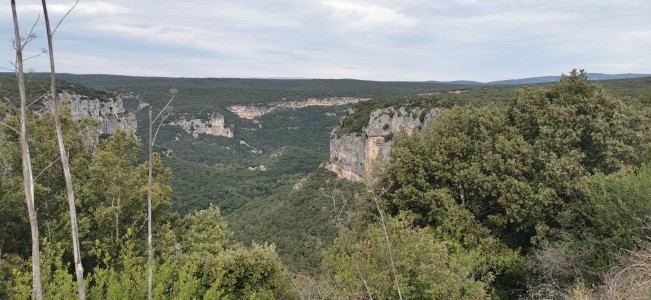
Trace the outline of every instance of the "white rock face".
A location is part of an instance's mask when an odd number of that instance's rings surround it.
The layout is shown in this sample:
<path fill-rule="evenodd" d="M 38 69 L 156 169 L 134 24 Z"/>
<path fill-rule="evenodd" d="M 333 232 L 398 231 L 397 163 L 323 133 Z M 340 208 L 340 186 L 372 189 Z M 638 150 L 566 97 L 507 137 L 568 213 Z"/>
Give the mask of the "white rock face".
<path fill-rule="evenodd" d="M 298 109 L 313 106 L 338 106 L 370 100 L 371 98 L 340 97 L 339 97 L 333 97 L 321 99 L 312 98 L 302 101 L 291 101 L 275 103 L 259 106 L 229 106 L 227 109 L 241 118 L 251 120 L 264 115 L 278 109 Z"/>
<path fill-rule="evenodd" d="M 209 120 L 193 119 L 186 120 L 184 116 L 180 119 L 169 124 L 178 126 L 185 130 L 188 133 L 192 135 L 195 139 L 198 138 L 199 134 L 205 134 L 215 136 L 221 136 L 229 138 L 233 138 L 233 132 L 231 128 L 226 128 L 223 116 L 215 113 L 211 115 Z"/>
<path fill-rule="evenodd" d="M 89 99 L 85 96 L 73 94 L 71 94 L 66 91 L 58 94 L 59 101 L 68 101 L 72 114 L 74 120 L 78 122 L 84 119 L 91 118 L 99 122 L 99 134 L 112 134 L 118 129 L 133 131 L 137 130 L 137 122 L 134 114 L 126 112 L 122 99 L 118 97 L 100 100 L 101 99 Z M 49 112 L 52 108 L 52 100 L 44 100 L 44 111 Z"/>
<path fill-rule="evenodd" d="M 339 137 L 332 133 L 330 144 L 330 158 L 326 168 L 336 173 L 339 177 L 354 181 L 362 181 L 371 174 L 374 168 L 390 160 L 391 147 L 393 143 L 392 136 L 399 134 L 410 134 L 419 129 L 426 121 L 436 118 L 441 109 L 435 108 L 427 111 L 417 108 L 412 108 L 408 110 L 404 107 L 398 108 L 388 108 L 377 110 L 371 113 L 367 127 L 363 129 L 361 133 L 354 133 Z"/>

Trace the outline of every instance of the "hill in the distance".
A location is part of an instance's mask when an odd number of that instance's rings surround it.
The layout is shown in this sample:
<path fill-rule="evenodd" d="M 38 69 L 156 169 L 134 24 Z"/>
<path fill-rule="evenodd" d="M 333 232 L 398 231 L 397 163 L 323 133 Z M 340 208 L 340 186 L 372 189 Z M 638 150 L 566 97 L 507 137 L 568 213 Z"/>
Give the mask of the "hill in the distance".
<path fill-rule="evenodd" d="M 499 81 L 488 82 L 487 84 L 516 85 L 527 84 L 537 84 L 554 82 L 560 80 L 560 76 L 540 76 L 542 77 L 537 77 L 518 79 L 503 80 Z M 606 80 L 627 79 L 634 78 L 651 77 L 651 74 L 634 74 L 630 73 L 624 74 L 615 74 L 593 73 L 588 73 L 588 79 L 595 81 Z"/>

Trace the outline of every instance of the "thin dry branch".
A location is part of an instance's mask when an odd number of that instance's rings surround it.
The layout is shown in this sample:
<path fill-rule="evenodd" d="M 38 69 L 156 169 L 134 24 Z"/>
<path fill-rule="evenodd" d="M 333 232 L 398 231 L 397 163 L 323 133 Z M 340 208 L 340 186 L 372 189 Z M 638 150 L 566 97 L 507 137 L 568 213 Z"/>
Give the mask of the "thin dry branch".
<path fill-rule="evenodd" d="M 31 107 L 34 104 L 41 100 L 47 96 L 48 96 L 49 93 L 46 93 L 42 95 L 37 98 L 32 102 L 27 105 L 27 108 Z"/>
<path fill-rule="evenodd" d="M 11 101 L 11 100 L 6 97 L 3 97 L 3 98 L 14 110 L 18 110 L 18 109 Z"/>
<path fill-rule="evenodd" d="M 54 31 L 53 29 L 51 36 L 52 35 L 53 37 L 59 27 L 62 23 L 67 17 L 74 9 L 77 5 L 79 2 L 79 0 L 77 0 L 74 4 L 66 13 L 62 18 L 57 24 L 55 27 Z"/>
<path fill-rule="evenodd" d="M 3 122 L 0 122 L 0 125 L 2 125 L 9 129 L 10 129 L 16 133 L 19 134 L 21 133 L 15 128 Z"/>
<path fill-rule="evenodd" d="M 49 163 L 38 175 L 34 177 L 33 182 L 36 182 L 38 178 L 39 177 L 46 171 L 50 168 L 58 161 L 62 158 L 60 157 L 56 157 L 58 158 L 54 160 Z"/>
<path fill-rule="evenodd" d="M 27 61 L 41 56 L 42 55 L 46 53 L 43 49 L 42 51 L 44 51 L 39 53 L 24 59 L 23 60 L 23 61 Z"/>
<path fill-rule="evenodd" d="M 175 89 L 171 89 L 170 91 L 171 93 L 171 97 L 170 99 L 165 105 L 154 119 L 152 122 L 152 124 L 156 122 L 156 120 L 164 113 L 162 112 L 166 112 L 168 107 L 170 104 L 174 99 L 177 93 Z"/>

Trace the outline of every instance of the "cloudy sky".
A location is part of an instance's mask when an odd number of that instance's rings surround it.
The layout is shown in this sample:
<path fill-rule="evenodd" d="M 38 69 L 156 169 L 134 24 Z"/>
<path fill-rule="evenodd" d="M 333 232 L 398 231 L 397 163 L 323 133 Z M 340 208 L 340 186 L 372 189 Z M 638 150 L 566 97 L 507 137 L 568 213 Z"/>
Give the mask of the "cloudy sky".
<path fill-rule="evenodd" d="M 55 51 L 58 71 L 82 74 L 93 73 L 182 77 L 271 77 L 350 78 L 374 80 L 443 81 L 463 79 L 485 81 L 559 74 L 575 68 L 584 68 L 590 72 L 613 73 L 651 73 L 651 1 L 645 0 L 374 0 L 126 0 L 99 1 L 82 0 L 55 34 Z M 8 3 L 0 6 L 0 67 L 11 69 L 14 55 L 11 43 L 13 35 L 11 11 Z M 17 0 L 22 34 L 26 34 L 41 12 L 40 0 Z M 75 0 L 49 0 L 51 18 L 55 24 Z M 46 46 L 41 22 L 36 28 L 38 39 L 28 46 L 27 52 L 32 55 Z M 28 61 L 27 66 L 37 71 L 49 71 L 47 57 L 43 56 Z"/>

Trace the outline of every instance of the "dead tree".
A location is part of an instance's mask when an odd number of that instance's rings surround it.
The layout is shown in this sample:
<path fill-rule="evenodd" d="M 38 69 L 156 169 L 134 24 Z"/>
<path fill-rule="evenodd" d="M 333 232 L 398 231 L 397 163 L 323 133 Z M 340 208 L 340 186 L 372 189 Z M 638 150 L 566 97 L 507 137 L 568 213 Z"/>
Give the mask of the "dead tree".
<path fill-rule="evenodd" d="M 86 298 L 83 269 L 80 250 L 78 232 L 75 198 L 70 169 L 68 155 L 65 148 L 61 123 L 58 109 L 56 88 L 55 73 L 56 75 L 53 47 L 53 34 L 51 30 L 46 2 L 46 0 L 42 0 L 42 3 L 47 34 L 48 46 L 51 72 L 50 77 L 50 96 L 52 103 L 52 112 L 55 124 L 56 133 L 62 167 L 64 175 L 68 200 L 71 224 L 71 228 L 73 249 L 74 262 L 77 280 L 79 299 L 85 300 Z"/>
<path fill-rule="evenodd" d="M 153 291 L 153 241 L 152 218 L 152 201 L 153 163 L 153 146 L 157 135 L 164 121 L 170 115 L 169 104 L 173 101 L 177 91 L 176 89 L 170 89 L 171 98 L 166 104 L 156 117 L 156 118 L 152 120 L 152 112 L 149 108 L 149 124 L 148 156 L 149 160 L 148 165 L 148 197 L 147 202 L 148 208 L 148 299 L 151 300 Z M 153 134 L 153 125 L 159 118 L 161 118 L 156 130 Z"/>
<path fill-rule="evenodd" d="M 32 272 L 33 294 L 34 298 L 38 300 L 43 300 L 41 276 L 40 257 L 40 246 L 37 216 L 34 199 L 34 186 L 32 168 L 27 135 L 27 112 L 26 114 L 27 105 L 25 87 L 25 82 L 23 68 L 23 55 L 22 57 L 23 44 L 20 35 L 19 25 L 17 16 L 15 0 L 11 0 L 11 5 L 14 25 L 15 37 L 14 45 L 16 52 L 16 74 L 19 88 L 20 104 L 20 130 L 19 139 L 21 151 L 24 189 L 28 211 L 32 242 Z"/>

